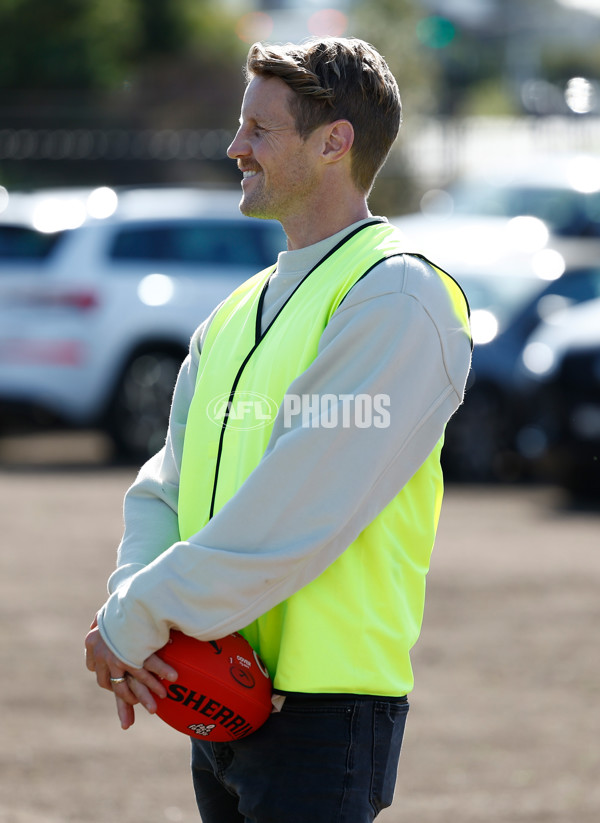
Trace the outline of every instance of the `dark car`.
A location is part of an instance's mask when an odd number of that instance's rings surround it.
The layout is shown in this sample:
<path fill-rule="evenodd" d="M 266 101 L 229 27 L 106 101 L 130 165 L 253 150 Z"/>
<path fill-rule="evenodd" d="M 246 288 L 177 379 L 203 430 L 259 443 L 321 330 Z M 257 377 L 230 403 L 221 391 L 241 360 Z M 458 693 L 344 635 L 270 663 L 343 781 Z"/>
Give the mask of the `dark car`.
<path fill-rule="evenodd" d="M 600 344 L 592 347 L 567 352 L 556 375 L 545 388 L 544 394 L 547 407 L 552 410 L 553 424 L 542 464 L 546 469 L 546 474 L 565 488 L 579 496 L 592 497 L 600 500 Z"/>
<path fill-rule="evenodd" d="M 475 342 L 472 367 L 464 403 L 448 424 L 443 459 L 448 479 L 466 481 L 514 480 L 523 476 L 542 447 L 537 429 L 527 425 L 531 393 L 537 391 L 537 385 L 521 377 L 521 357 L 529 338 L 539 324 L 564 308 L 600 297 L 600 265 L 595 268 L 568 270 L 558 279 L 548 282 L 518 276 L 513 272 L 504 277 L 466 274 L 457 278 L 463 287 L 471 304 Z M 482 315 L 486 317 L 492 329 L 487 342 L 478 342 L 479 320 Z M 493 334 L 495 322 L 499 332 Z"/>
<path fill-rule="evenodd" d="M 524 352 L 524 371 L 529 373 L 529 390 L 530 394 L 529 415 L 525 428 L 541 444 L 534 465 L 537 473 L 581 497 L 593 498 L 600 502 L 600 299 L 559 312 L 552 324 L 544 323 L 530 340 Z"/>

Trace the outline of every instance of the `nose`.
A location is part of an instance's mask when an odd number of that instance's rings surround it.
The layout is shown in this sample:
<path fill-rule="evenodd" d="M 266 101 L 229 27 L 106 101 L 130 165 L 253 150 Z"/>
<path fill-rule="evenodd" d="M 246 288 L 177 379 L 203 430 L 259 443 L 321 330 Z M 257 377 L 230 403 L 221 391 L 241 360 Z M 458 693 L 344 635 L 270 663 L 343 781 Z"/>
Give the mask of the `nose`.
<path fill-rule="evenodd" d="M 227 156 L 231 159 L 237 159 L 241 157 L 246 156 L 250 153 L 250 148 L 248 142 L 244 140 L 241 126 L 237 132 L 233 140 L 227 150 Z"/>

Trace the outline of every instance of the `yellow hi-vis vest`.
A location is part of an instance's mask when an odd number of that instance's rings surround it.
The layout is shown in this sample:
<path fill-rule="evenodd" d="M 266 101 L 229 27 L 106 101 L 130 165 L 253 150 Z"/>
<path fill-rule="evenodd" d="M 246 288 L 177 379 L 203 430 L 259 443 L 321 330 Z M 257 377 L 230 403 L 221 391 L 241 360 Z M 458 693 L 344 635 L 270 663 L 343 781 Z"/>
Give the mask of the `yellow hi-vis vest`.
<path fill-rule="evenodd" d="M 240 631 L 263 659 L 278 691 L 371 694 L 399 696 L 411 691 L 413 679 L 409 653 L 419 634 L 423 614 L 425 582 L 440 511 L 443 487 L 439 458 L 442 440 L 404 487 L 347 549 L 317 578 Z M 265 415 L 260 403 L 244 402 L 244 398 L 267 397 L 277 411 L 291 382 L 309 367 L 318 354 L 319 340 L 329 320 L 353 285 L 385 258 L 403 253 L 400 233 L 388 223 L 377 221 L 358 228 L 338 244 L 302 281 L 268 328 L 261 331 L 262 299 L 274 267 L 256 275 L 232 293 L 213 318 L 202 349 L 195 392 L 189 409 L 182 460 L 178 509 L 181 540 L 185 540 L 202 529 L 209 519 L 233 496 L 260 461 L 270 437 L 275 415 Z M 461 325 L 467 325 L 467 309 L 461 289 L 447 274 L 435 269 L 445 283 Z M 241 405 L 244 413 L 233 418 L 230 412 Z M 268 511 L 255 513 L 257 517 L 269 517 Z M 257 419 L 251 416 L 257 406 Z"/>

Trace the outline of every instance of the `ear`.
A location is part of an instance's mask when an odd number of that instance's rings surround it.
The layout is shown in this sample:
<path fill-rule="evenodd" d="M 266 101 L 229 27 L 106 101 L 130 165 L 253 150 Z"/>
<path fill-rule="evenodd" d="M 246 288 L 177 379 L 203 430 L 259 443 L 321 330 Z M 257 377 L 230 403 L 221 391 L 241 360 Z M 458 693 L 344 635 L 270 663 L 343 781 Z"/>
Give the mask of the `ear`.
<path fill-rule="evenodd" d="M 354 140 L 354 130 L 352 124 L 346 120 L 338 120 L 331 123 L 327 124 L 323 137 L 322 158 L 326 163 L 334 163 L 339 161 L 349 153 L 352 147 Z"/>

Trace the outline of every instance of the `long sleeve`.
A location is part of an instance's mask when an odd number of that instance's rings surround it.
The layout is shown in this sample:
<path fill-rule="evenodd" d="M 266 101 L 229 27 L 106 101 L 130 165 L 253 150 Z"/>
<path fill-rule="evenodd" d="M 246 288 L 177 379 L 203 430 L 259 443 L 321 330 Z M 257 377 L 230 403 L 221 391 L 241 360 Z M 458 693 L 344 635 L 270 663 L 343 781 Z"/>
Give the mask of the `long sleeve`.
<path fill-rule="evenodd" d="M 124 503 L 124 534 L 117 552 L 117 568 L 108 581 L 109 595 L 127 579 L 150 563 L 170 546 L 179 541 L 178 514 L 178 500 L 180 468 L 188 410 L 194 392 L 202 340 L 217 308 L 196 331 L 192 338 L 189 353 L 180 370 L 173 395 L 165 446 L 140 469 L 134 482 L 126 493 Z"/>
<path fill-rule="evenodd" d="M 438 278 L 421 262 L 405 257 L 386 261 L 353 288 L 324 331 L 316 360 L 289 388 L 289 395 L 386 398 L 386 425 L 362 427 L 351 412 L 347 425 L 321 426 L 317 418 L 285 420 L 281 407 L 265 456 L 234 497 L 191 540 L 168 542 L 175 531 L 174 487 L 177 477 L 177 449 L 147 467 L 164 476 L 154 481 L 160 500 L 172 511 L 171 527 L 163 526 L 164 550 L 155 541 L 150 551 L 137 539 L 138 550 L 131 541 L 122 559 L 133 570 L 131 557 L 138 557 L 137 571 L 114 580 L 113 592 L 98 617 L 104 639 L 124 662 L 138 667 L 148 655 L 166 642 L 171 626 L 201 639 L 214 639 L 241 628 L 311 581 L 333 562 L 406 483 L 436 445 L 448 419 L 461 402 L 470 362 L 469 338 L 452 315 Z M 190 388 L 181 376 L 172 426 L 184 425 L 176 406 Z M 143 518 L 145 503 L 139 487 L 135 497 L 135 518 Z M 141 486 L 152 494 L 147 478 Z"/>

